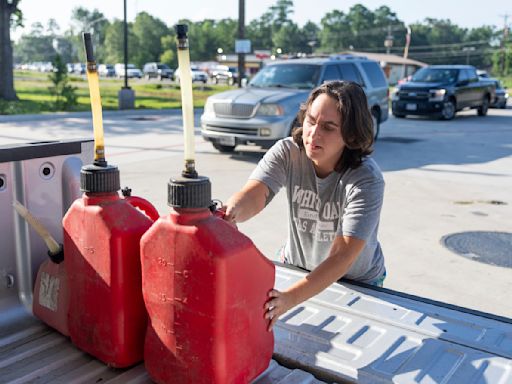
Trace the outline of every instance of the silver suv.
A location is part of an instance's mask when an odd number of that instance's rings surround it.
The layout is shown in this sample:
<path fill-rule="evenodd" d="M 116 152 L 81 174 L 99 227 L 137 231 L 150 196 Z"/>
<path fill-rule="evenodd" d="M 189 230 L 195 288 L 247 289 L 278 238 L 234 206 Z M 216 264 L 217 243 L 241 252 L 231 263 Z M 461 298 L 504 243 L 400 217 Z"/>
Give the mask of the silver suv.
<path fill-rule="evenodd" d="M 221 152 L 232 152 L 238 144 L 258 145 L 267 149 L 278 140 L 288 136 L 297 124 L 296 118 L 301 103 L 305 102 L 312 89 L 326 81 L 339 80 L 349 80 L 357 82 L 364 87 L 368 100 L 370 110 L 374 119 L 375 139 L 378 135 L 380 124 L 388 119 L 388 101 L 389 97 L 388 84 L 383 72 L 378 63 L 363 57 L 348 55 L 338 55 L 327 58 L 315 58 L 275 61 L 261 69 L 245 88 L 228 91 L 210 96 L 207 100 L 201 120 L 201 131 L 203 138 L 211 142 L 215 148 Z"/>

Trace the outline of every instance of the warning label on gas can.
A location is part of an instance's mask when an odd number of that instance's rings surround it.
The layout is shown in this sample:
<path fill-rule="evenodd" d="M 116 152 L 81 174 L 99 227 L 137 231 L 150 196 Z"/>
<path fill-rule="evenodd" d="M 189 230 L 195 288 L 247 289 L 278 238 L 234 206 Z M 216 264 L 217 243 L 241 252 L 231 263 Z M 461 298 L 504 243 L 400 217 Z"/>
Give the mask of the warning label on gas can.
<path fill-rule="evenodd" d="M 59 290 L 60 282 L 60 278 L 52 276 L 45 272 L 44 271 L 41 275 L 39 295 L 39 301 L 40 305 L 45 307 L 53 311 L 57 311 Z"/>

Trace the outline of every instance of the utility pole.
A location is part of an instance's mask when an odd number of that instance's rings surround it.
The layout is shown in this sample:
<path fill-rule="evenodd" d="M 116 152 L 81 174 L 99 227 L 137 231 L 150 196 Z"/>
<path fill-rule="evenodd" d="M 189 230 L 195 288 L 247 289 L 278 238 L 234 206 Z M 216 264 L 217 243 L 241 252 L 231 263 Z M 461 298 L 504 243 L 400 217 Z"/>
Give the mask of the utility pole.
<path fill-rule="evenodd" d="M 243 40 L 245 35 L 245 0 L 239 0 L 239 6 L 238 29 L 238 39 Z M 238 53 L 238 87 L 242 87 L 242 80 L 244 76 L 245 70 L 245 53 Z"/>
<path fill-rule="evenodd" d="M 411 40 L 411 34 L 412 32 L 410 26 L 407 26 L 406 41 L 403 57 L 406 60 L 408 58 L 408 54 Z M 402 70 L 402 79 L 406 77 L 407 71 L 407 65 L 404 61 L 404 64 Z"/>
<path fill-rule="evenodd" d="M 384 42 L 384 46 L 386 47 L 386 54 L 390 54 L 391 49 L 393 45 L 393 40 L 394 38 L 391 31 L 391 25 L 388 25 L 387 35 Z"/>
<path fill-rule="evenodd" d="M 504 75 L 505 69 L 505 63 L 506 47 L 505 45 L 508 38 L 508 25 L 507 21 L 509 16 L 511 15 L 507 14 L 504 14 L 499 16 L 504 18 L 504 22 L 503 37 L 501 43 L 501 53 L 500 57 L 501 65 L 500 64 L 501 70 L 501 74 Z"/>

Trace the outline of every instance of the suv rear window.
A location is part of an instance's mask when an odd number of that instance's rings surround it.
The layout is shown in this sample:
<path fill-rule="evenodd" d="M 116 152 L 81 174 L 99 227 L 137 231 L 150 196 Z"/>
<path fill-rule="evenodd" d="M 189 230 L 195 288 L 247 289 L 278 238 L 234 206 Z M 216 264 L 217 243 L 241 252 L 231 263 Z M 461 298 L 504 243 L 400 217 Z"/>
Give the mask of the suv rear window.
<path fill-rule="evenodd" d="M 350 63 L 342 63 L 338 65 L 340 69 L 342 74 L 342 79 L 355 82 L 361 85 L 364 85 L 364 83 L 358 69 L 357 68 L 354 64 Z"/>
<path fill-rule="evenodd" d="M 374 88 L 387 87 L 388 85 L 381 68 L 379 66 L 376 62 L 367 61 L 369 62 L 362 62 L 361 64 L 367 75 L 371 84 Z"/>
<path fill-rule="evenodd" d="M 296 88 L 310 89 L 317 85 L 320 74 L 321 66 L 318 65 L 293 63 L 289 64 L 269 65 L 258 72 L 250 83 L 251 86 L 258 87 L 273 87 Z"/>

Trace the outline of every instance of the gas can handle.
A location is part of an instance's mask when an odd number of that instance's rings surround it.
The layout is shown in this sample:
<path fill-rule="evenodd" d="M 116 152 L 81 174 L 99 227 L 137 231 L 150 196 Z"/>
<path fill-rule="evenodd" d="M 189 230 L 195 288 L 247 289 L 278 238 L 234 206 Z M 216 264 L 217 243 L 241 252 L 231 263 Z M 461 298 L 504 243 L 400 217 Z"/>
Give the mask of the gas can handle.
<path fill-rule="evenodd" d="M 138 208 L 144 212 L 152 221 L 159 220 L 160 216 L 156 208 L 147 200 L 143 198 L 136 196 L 131 196 L 131 190 L 127 187 L 122 190 L 122 193 L 126 201 L 131 205 L 136 208 Z"/>
<path fill-rule="evenodd" d="M 136 208 L 138 208 L 144 212 L 151 220 L 155 221 L 159 219 L 161 217 L 156 209 L 150 202 L 143 198 L 135 196 L 129 196 L 125 198 L 127 202 Z"/>
<path fill-rule="evenodd" d="M 222 219 L 225 219 L 226 212 L 223 208 L 223 205 L 221 201 L 217 199 L 213 199 L 209 207 L 210 210 L 212 214 L 213 215 Z"/>

